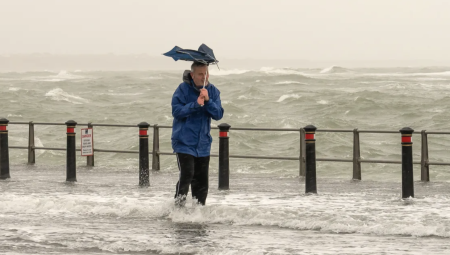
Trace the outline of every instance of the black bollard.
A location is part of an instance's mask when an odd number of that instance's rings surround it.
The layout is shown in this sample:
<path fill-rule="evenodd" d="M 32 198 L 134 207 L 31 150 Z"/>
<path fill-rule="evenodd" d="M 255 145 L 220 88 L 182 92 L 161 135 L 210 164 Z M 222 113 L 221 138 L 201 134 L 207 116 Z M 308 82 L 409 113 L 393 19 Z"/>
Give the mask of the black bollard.
<path fill-rule="evenodd" d="M 401 140 L 402 148 L 402 198 L 414 197 L 413 169 L 412 140 L 412 134 L 414 130 L 408 127 L 404 127 L 404 128 L 400 130 L 402 138 Z"/>
<path fill-rule="evenodd" d="M 67 136 L 66 169 L 66 181 L 69 182 L 77 182 L 76 175 L 76 137 L 75 128 L 77 124 L 78 123 L 72 120 L 70 120 L 65 123 L 67 127 Z"/>
<path fill-rule="evenodd" d="M 149 160 L 148 133 L 148 129 L 150 125 L 146 122 L 142 122 L 138 124 L 139 130 L 139 186 L 148 186 L 150 185 L 149 178 Z"/>
<path fill-rule="evenodd" d="M 4 180 L 10 178 L 9 161 L 8 132 L 7 127 L 9 122 L 10 121 L 4 118 L 1 118 L 0 121 L 0 179 Z"/>
<path fill-rule="evenodd" d="M 316 176 L 316 164 L 315 141 L 315 132 L 317 128 L 313 125 L 309 125 L 304 128 L 305 132 L 306 152 L 306 164 L 305 187 L 305 193 L 317 193 Z"/>
<path fill-rule="evenodd" d="M 229 140 L 228 133 L 231 126 L 225 123 L 221 123 L 223 124 L 218 125 L 220 131 L 219 132 L 219 168 L 218 185 L 218 189 L 221 190 L 228 190 L 229 188 Z"/>

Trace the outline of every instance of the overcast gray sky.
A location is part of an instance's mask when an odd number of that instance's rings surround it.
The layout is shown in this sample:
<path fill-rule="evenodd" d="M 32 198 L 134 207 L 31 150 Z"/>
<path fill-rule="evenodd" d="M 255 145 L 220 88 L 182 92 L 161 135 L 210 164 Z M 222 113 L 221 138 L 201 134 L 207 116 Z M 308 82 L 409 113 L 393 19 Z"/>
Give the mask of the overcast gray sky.
<path fill-rule="evenodd" d="M 450 0 L 309 0 L 257 0 L 197 1 L 103 0 L 28 0 L 0 0 L 0 54 L 35 53 L 70 54 L 97 54 L 102 53 L 159 55 L 177 45 L 183 48 L 197 49 L 202 42 L 214 49 L 218 58 L 263 58 L 325 60 L 360 60 L 413 59 L 450 60 Z"/>

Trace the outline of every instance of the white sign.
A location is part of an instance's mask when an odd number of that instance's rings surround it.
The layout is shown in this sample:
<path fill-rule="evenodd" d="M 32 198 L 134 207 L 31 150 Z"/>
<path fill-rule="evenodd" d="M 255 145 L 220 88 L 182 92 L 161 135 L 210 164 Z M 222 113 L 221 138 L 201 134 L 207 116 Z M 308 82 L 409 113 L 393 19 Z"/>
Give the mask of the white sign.
<path fill-rule="evenodd" d="M 93 154 L 93 129 L 91 128 L 83 128 L 85 129 L 81 129 L 81 156 L 92 156 Z"/>

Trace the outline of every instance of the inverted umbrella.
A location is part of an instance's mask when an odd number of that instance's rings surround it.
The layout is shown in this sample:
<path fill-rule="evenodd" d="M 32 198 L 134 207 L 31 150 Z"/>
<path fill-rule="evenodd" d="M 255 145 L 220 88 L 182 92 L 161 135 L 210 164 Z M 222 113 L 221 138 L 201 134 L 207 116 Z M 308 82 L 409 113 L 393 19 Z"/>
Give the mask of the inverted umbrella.
<path fill-rule="evenodd" d="M 197 51 L 188 49 L 183 49 L 177 46 L 176 45 L 173 49 L 168 52 L 164 53 L 163 55 L 170 57 L 172 57 L 175 61 L 179 60 L 192 61 L 203 63 L 207 65 L 212 64 L 216 64 L 219 62 L 215 57 L 212 49 L 207 46 L 208 45 L 202 44 Z"/>
<path fill-rule="evenodd" d="M 212 49 L 207 46 L 208 45 L 202 44 L 197 51 L 188 49 L 183 49 L 177 46 L 176 46 L 171 50 L 169 52 L 162 54 L 169 57 L 172 57 L 175 61 L 180 60 L 199 62 L 207 65 L 212 64 L 216 64 L 220 71 L 220 69 L 218 65 L 218 61 L 215 57 Z M 206 84 L 206 78 L 203 87 L 204 88 Z"/>

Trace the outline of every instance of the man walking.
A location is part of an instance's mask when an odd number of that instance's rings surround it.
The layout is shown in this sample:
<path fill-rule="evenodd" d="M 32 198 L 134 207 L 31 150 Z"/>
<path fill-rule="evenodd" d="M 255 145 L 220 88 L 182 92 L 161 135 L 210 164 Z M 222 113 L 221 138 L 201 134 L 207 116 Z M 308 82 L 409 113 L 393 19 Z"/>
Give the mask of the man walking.
<path fill-rule="evenodd" d="M 223 116 L 224 111 L 221 105 L 220 92 L 214 85 L 208 82 L 209 75 L 208 70 L 208 65 L 198 62 L 194 62 L 191 67 L 191 70 L 186 70 L 183 75 L 183 81 L 174 92 L 172 100 L 172 114 L 174 118 L 173 122 L 172 139 L 172 147 L 177 157 L 178 168 L 180 172 L 175 194 L 176 204 L 180 206 L 184 206 L 190 185 L 193 198 L 198 200 L 198 203 L 205 205 L 206 199 L 208 193 L 210 152 L 212 140 L 210 133 L 211 125 L 211 119 L 220 120 Z"/>

